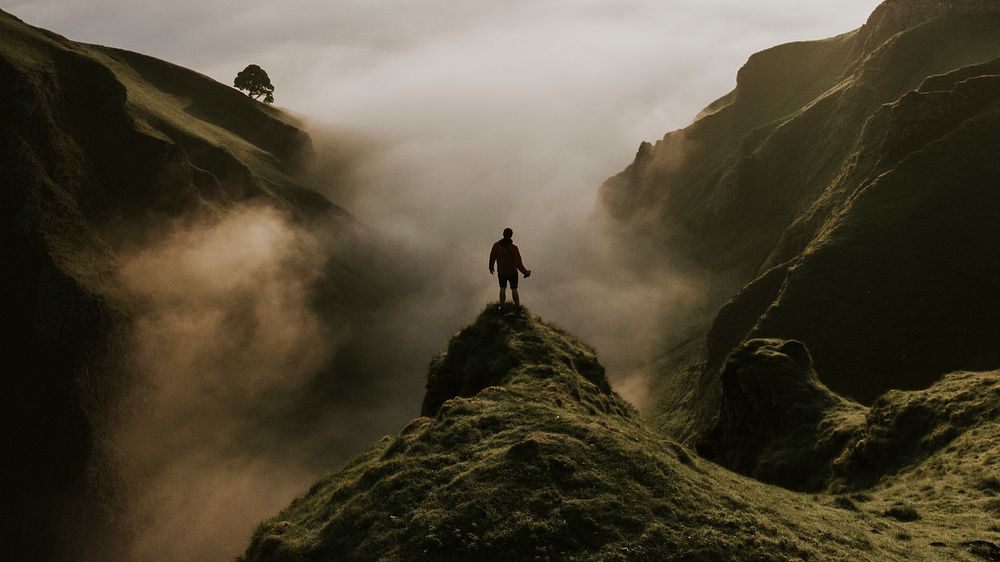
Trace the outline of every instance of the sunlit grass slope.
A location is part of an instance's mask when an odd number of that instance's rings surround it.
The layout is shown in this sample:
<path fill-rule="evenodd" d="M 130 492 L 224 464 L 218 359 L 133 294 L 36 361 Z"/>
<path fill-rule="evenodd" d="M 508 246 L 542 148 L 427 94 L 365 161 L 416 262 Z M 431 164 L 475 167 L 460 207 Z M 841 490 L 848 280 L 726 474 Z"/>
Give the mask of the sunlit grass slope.
<path fill-rule="evenodd" d="M 304 172 L 302 165 L 312 154 L 311 141 L 294 119 L 277 109 L 256 102 L 232 88 L 190 70 L 140 54 L 109 48 L 72 42 L 50 32 L 26 25 L 6 13 L 0 15 L 0 52 L 12 107 L 6 112 L 24 151 L 32 150 L 51 176 L 54 161 L 81 186 L 72 185 L 66 178 L 52 178 L 60 188 L 76 196 L 75 188 L 88 187 L 87 201 L 101 195 L 112 196 L 117 204 L 140 203 L 147 208 L 168 210 L 198 204 L 219 205 L 261 196 L 303 210 L 330 209 L 331 205 L 316 194 L 303 188 Z"/>
<path fill-rule="evenodd" d="M 609 391 L 591 349 L 559 329 L 526 312 L 499 314 L 490 306 L 475 322 L 454 336 L 446 354 L 431 362 L 427 394 L 441 398 L 394 437 L 387 437 L 342 468 L 325 477 L 282 512 L 260 526 L 243 560 L 248 561 L 356 560 L 870 560 L 937 560 L 942 550 L 926 541 L 910 541 L 908 524 L 870 511 L 844 508 L 831 497 L 799 494 L 739 476 L 701 459 L 654 430 L 621 398 Z M 938 530 L 937 540 L 946 542 L 945 551 L 959 561 L 976 559 L 947 531 Z"/>

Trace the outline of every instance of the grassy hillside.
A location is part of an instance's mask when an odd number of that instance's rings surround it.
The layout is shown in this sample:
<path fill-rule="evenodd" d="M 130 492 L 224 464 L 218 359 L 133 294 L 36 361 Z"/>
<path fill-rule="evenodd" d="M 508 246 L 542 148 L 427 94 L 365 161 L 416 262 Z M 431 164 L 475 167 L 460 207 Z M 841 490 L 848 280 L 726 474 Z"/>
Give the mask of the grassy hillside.
<path fill-rule="evenodd" d="M 800 341 L 749 340 L 731 354 L 723 372 L 722 408 L 716 425 L 699 443 L 698 452 L 740 473 L 790 488 L 819 492 L 844 509 L 881 515 L 908 523 L 896 538 L 939 547 L 942 560 L 956 556 L 945 547 L 961 546 L 982 559 L 995 560 L 1000 553 L 997 540 L 1000 529 L 996 518 L 1000 489 L 996 464 L 1000 450 L 1000 371 L 950 373 L 923 391 L 889 391 L 868 408 L 831 393 L 817 378 L 808 352 Z"/>
<path fill-rule="evenodd" d="M 527 312 L 500 314 L 490 307 L 451 340 L 447 353 L 433 360 L 428 377 L 428 396 L 435 405 L 393 437 L 387 437 L 337 471 L 330 473 L 282 512 L 261 525 L 244 557 L 244 561 L 371 560 L 830 560 L 839 559 L 978 560 L 975 550 L 1000 539 L 999 529 L 988 521 L 994 491 L 986 475 L 957 474 L 950 482 L 976 499 L 962 510 L 965 526 L 959 529 L 942 513 L 912 502 L 913 493 L 899 486 L 813 495 L 795 493 L 734 474 L 700 458 L 651 428 L 630 406 L 609 390 L 591 349 Z M 853 449 L 883 450 L 890 441 L 909 451 L 914 439 L 897 441 L 892 428 L 906 431 L 883 412 L 912 410 L 914 400 L 900 393 L 870 414 L 868 432 L 878 439 L 854 442 Z M 799 345 L 776 345 L 760 369 L 784 360 L 800 364 L 809 354 Z M 897 503 L 923 514 L 918 521 L 901 521 L 890 508 Z M 856 428 L 863 426 L 861 406 L 848 407 Z M 994 451 L 998 443 L 995 435 L 980 442 Z M 445 393 L 441 380 L 460 382 Z M 924 455 L 905 456 L 904 467 Z M 829 407 L 814 410 L 821 416 L 834 411 Z"/>
<path fill-rule="evenodd" d="M 670 133 L 654 145 L 643 144 L 634 163 L 602 187 L 602 204 L 612 231 L 631 244 L 651 243 L 679 269 L 709 280 L 707 314 L 693 322 L 694 344 L 666 342 L 653 364 L 661 384 L 658 394 L 661 426 L 685 440 L 707 429 L 719 408 L 720 370 L 730 349 L 750 338 L 798 339 L 808 345 L 823 383 L 836 392 L 868 404 L 888 389 L 922 389 L 950 370 L 1000 368 L 1000 352 L 990 342 L 1000 273 L 993 249 L 1000 242 L 993 227 L 1000 215 L 995 189 L 1000 83 L 996 74 L 1000 51 L 1000 10 L 994 2 L 885 1 L 861 29 L 826 41 L 790 44 L 754 55 L 740 72 L 735 92 L 712 104 L 689 128 Z"/>
<path fill-rule="evenodd" d="M 4 486 L 4 552 L 10 559 L 31 560 L 81 559 L 82 553 L 61 551 L 81 537 L 100 543 L 94 533 L 112 500 L 115 476 L 98 449 L 93 419 L 113 411 L 116 395 L 129 384 L 122 337 L 133 317 L 115 282 L 120 251 L 146 243 L 177 218 L 214 216 L 243 203 L 277 207 L 298 221 L 315 221 L 333 234 L 356 228 L 349 214 L 307 189 L 304 165 L 312 153 L 309 138 L 290 117 L 196 73 L 135 53 L 73 42 L 0 13 L 0 179 L 0 298 L 4 313 L 0 321 L 0 355 L 4 364 L 3 425 L 7 430 L 2 453 L 8 485 Z M 328 266 L 339 273 L 337 283 L 323 285 L 329 296 L 364 295 L 364 283 L 336 258 Z"/>

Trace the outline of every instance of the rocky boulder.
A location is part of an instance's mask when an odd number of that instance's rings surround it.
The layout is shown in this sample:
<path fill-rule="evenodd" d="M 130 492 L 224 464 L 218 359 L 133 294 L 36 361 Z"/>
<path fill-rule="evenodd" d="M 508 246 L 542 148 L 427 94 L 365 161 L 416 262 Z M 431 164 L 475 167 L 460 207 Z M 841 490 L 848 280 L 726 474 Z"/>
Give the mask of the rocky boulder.
<path fill-rule="evenodd" d="M 832 463 L 857 428 L 863 423 L 864 407 L 834 394 L 821 383 L 813 367 L 810 353 L 804 344 L 795 340 L 753 339 L 743 343 L 731 352 L 721 374 L 722 396 L 721 407 L 716 424 L 698 443 L 698 452 L 735 471 L 768 482 L 795 489 L 817 489 L 828 480 L 832 471 Z"/>

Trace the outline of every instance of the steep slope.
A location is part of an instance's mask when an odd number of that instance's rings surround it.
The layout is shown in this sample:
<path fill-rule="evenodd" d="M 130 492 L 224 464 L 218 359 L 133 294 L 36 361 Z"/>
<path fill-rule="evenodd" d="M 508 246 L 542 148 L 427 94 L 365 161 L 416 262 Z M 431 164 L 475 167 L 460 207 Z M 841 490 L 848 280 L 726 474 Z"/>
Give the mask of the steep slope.
<path fill-rule="evenodd" d="M 691 455 L 684 448 L 652 430 L 629 405 L 608 390 L 592 351 L 565 333 L 529 314 L 499 313 L 490 307 L 472 324 L 454 336 L 446 354 L 435 359 L 430 366 L 425 416 L 413 420 L 397 437 L 387 437 L 339 470 L 329 474 L 282 512 L 260 526 L 243 561 L 338 560 L 691 560 L 888 559 L 935 560 L 943 553 L 957 560 L 975 560 L 960 534 L 943 525 L 903 523 L 867 509 L 836 507 L 834 497 L 801 495 L 744 478 Z M 996 533 L 978 526 L 963 532 L 985 542 L 996 539 Z M 888 494 L 868 501 L 893 501 Z M 457 379 L 470 385 L 441 384 Z"/>
<path fill-rule="evenodd" d="M 786 45 L 754 55 L 739 74 L 735 91 L 711 105 L 689 128 L 670 133 L 654 145 L 642 144 L 634 163 L 602 187 L 602 207 L 611 219 L 611 229 L 632 243 L 650 242 L 678 267 L 708 279 L 709 312 L 696 323 L 697 343 L 678 348 L 670 341 L 656 361 L 663 381 L 659 393 L 662 426 L 685 439 L 707 429 L 719 409 L 720 371 L 731 348 L 750 338 L 797 339 L 808 345 L 822 382 L 834 391 L 868 404 L 887 389 L 923 389 L 947 371 L 1000 367 L 991 319 L 1000 314 L 1000 305 L 994 297 L 1000 287 L 1000 263 L 995 252 L 1000 201 L 994 192 L 997 167 L 1000 40 L 1000 8 L 994 2 L 895 0 L 884 2 L 861 29 L 829 40 Z"/>
<path fill-rule="evenodd" d="M 60 552 L 82 535 L 94 540 L 95 528 L 115 483 L 95 436 L 94 418 L 110 414 L 121 391 L 130 381 L 123 336 L 134 316 L 116 283 L 119 253 L 155 239 L 171 221 L 222 214 L 237 205 L 261 205 L 280 209 L 299 223 L 309 221 L 346 236 L 358 228 L 349 215 L 306 187 L 305 161 L 311 153 L 310 138 L 284 113 L 251 101 L 235 90 L 186 69 L 133 53 L 72 42 L 0 12 L 0 161 L 0 306 L 0 351 L 6 387 L 2 399 L 5 471 L 3 526 L 6 556 L 24 560 L 80 559 L 84 554 Z M 340 274 L 336 284 L 321 284 L 330 302 L 366 298 L 366 283 L 333 258 L 329 267 Z"/>

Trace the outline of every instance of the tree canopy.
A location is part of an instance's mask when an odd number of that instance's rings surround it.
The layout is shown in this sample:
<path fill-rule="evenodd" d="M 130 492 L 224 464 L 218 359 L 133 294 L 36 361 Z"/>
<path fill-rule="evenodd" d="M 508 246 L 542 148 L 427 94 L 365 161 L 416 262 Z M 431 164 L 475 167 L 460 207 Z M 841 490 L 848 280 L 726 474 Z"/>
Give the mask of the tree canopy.
<path fill-rule="evenodd" d="M 275 89 L 271 82 L 267 73 L 259 66 L 255 64 L 250 64 L 243 70 L 238 73 L 234 81 L 234 87 L 246 91 L 248 96 L 258 101 L 263 96 L 263 103 L 274 103 L 273 93 Z"/>

